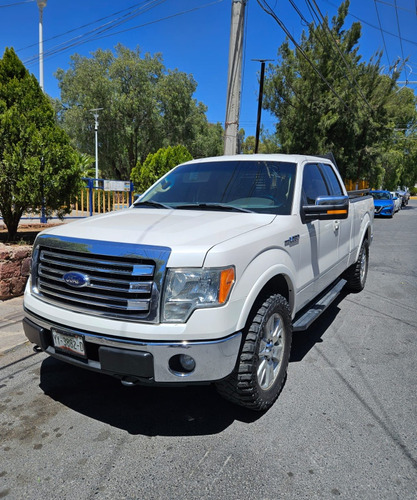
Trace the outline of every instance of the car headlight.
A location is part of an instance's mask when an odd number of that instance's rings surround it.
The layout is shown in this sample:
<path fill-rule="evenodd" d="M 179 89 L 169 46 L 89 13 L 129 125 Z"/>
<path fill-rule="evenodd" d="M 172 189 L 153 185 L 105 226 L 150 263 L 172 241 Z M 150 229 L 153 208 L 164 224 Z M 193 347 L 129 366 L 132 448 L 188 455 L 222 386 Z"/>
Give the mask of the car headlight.
<path fill-rule="evenodd" d="M 185 322 L 196 308 L 218 307 L 226 303 L 235 280 L 235 271 L 233 266 L 226 268 L 178 269 L 168 269 L 164 289 L 162 309 L 162 322 Z"/>

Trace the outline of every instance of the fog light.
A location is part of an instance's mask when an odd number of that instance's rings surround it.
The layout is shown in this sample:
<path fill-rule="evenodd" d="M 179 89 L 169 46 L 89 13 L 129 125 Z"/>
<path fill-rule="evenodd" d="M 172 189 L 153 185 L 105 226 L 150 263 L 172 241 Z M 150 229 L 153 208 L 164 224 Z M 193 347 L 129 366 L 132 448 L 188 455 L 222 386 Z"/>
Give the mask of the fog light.
<path fill-rule="evenodd" d="M 191 356 L 184 354 L 178 354 L 169 359 L 169 368 L 172 373 L 176 375 L 181 377 L 186 376 L 190 374 L 195 370 L 196 364 L 195 360 Z"/>
<path fill-rule="evenodd" d="M 195 360 L 191 357 L 187 355 L 183 354 L 179 355 L 179 360 L 181 365 L 186 372 L 190 372 L 194 370 L 196 365 Z"/>

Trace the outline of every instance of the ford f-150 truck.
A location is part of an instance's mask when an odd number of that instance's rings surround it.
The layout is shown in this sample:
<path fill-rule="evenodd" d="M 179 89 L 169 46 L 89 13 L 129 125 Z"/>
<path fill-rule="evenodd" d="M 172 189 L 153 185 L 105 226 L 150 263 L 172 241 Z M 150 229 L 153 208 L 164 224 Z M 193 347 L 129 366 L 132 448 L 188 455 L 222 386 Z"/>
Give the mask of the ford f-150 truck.
<path fill-rule="evenodd" d="M 354 292 L 362 291 L 366 281 L 374 215 L 372 196 L 350 198 L 334 163 L 321 157 L 294 155 L 241 155 L 194 160 L 177 166 L 148 189 L 130 208 L 47 229 L 38 236 L 34 244 L 31 274 L 24 296 L 24 325 L 26 336 L 39 349 L 62 361 L 117 377 L 126 385 L 141 383 L 166 384 L 215 384 L 222 395 L 233 402 L 255 410 L 265 410 L 275 402 L 284 382 L 289 359 L 293 331 L 305 330 L 344 288 Z"/>

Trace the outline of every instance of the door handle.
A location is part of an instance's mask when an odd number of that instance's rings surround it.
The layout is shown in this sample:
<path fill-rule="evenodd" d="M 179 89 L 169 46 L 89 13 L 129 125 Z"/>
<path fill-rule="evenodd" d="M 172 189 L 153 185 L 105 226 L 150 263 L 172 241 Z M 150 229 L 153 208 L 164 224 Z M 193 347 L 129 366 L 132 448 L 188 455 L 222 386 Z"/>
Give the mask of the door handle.
<path fill-rule="evenodd" d="M 338 231 L 340 226 L 340 222 L 339 220 L 335 220 L 333 224 L 334 226 L 334 231 L 336 232 Z"/>

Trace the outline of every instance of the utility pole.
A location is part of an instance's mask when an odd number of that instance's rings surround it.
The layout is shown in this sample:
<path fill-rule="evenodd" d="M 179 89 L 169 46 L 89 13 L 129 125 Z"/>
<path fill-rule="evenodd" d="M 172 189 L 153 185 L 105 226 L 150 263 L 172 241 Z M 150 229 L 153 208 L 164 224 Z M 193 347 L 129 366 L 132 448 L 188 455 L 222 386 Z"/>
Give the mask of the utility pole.
<path fill-rule="evenodd" d="M 92 112 L 95 119 L 95 170 L 96 188 L 98 185 L 98 134 L 98 127 L 99 123 L 98 122 L 99 111 L 103 110 L 105 108 L 96 108 L 94 109 L 90 109 L 90 112 Z"/>
<path fill-rule="evenodd" d="M 42 91 L 44 91 L 44 83 L 43 60 L 43 10 L 47 3 L 47 0 L 37 0 L 37 3 L 39 11 L 39 81 Z"/>
<path fill-rule="evenodd" d="M 233 155 L 237 154 L 237 143 L 239 123 L 241 90 L 242 68 L 244 25 L 244 17 L 247 0 L 232 0 L 231 30 L 229 48 L 228 75 L 225 128 L 224 155 Z"/>
<path fill-rule="evenodd" d="M 258 102 L 257 125 L 256 129 L 255 148 L 255 153 L 258 153 L 259 142 L 260 128 L 262 108 L 263 94 L 264 75 L 265 71 L 265 61 L 273 61 L 270 59 L 254 59 L 254 61 L 262 62 L 261 63 L 260 86 L 259 91 Z"/>

